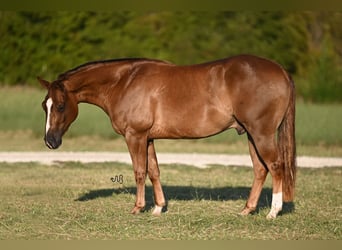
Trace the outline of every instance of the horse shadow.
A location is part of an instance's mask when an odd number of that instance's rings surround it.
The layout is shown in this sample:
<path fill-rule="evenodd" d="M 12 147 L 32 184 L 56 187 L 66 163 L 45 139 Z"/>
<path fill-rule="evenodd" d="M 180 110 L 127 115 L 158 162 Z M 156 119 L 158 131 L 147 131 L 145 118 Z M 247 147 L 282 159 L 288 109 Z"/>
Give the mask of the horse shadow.
<path fill-rule="evenodd" d="M 166 201 L 171 200 L 179 200 L 184 201 L 197 200 L 228 201 L 247 200 L 250 192 L 250 187 L 245 187 L 241 186 L 233 187 L 232 186 L 215 188 L 188 186 L 172 186 L 164 185 L 163 189 Z M 91 190 L 74 200 L 76 201 L 83 202 L 100 198 L 112 197 L 113 195 L 128 194 L 136 195 L 136 187 L 124 187 L 122 188 L 115 188 Z M 266 187 L 262 190 L 256 211 L 253 213 L 259 213 L 260 209 L 270 208 L 272 199 L 272 189 Z M 145 211 L 149 210 L 154 207 L 153 194 L 152 186 L 146 186 L 146 202 Z M 293 212 L 295 208 L 293 202 L 284 202 L 281 214 L 285 214 Z M 163 210 L 163 212 L 167 211 L 167 204 Z"/>

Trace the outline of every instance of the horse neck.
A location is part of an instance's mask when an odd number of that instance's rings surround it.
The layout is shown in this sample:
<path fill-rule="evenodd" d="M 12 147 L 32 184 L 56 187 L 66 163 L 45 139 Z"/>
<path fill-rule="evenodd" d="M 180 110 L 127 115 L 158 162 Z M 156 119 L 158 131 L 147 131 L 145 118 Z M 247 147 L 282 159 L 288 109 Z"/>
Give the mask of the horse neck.
<path fill-rule="evenodd" d="M 93 104 L 101 108 L 106 112 L 107 112 L 107 108 L 105 104 L 106 104 L 108 96 L 109 90 L 109 83 L 101 83 L 101 81 L 97 82 L 93 81 L 91 78 L 87 80 L 82 80 L 82 81 L 76 78 L 72 79 L 69 79 L 68 84 L 67 91 L 75 98 L 77 103 L 86 103 Z"/>
<path fill-rule="evenodd" d="M 87 68 L 76 73 L 70 76 L 67 84 L 69 92 L 73 93 L 76 99 L 77 103 L 83 102 L 93 104 L 98 106 L 108 113 L 110 107 L 105 106 L 110 103 L 108 99 L 112 96 L 116 96 L 115 91 L 120 91 L 116 88 L 119 82 L 125 82 L 125 80 L 128 76 L 134 66 L 134 61 L 122 61 L 98 67 L 95 66 L 93 69 L 87 70 Z"/>

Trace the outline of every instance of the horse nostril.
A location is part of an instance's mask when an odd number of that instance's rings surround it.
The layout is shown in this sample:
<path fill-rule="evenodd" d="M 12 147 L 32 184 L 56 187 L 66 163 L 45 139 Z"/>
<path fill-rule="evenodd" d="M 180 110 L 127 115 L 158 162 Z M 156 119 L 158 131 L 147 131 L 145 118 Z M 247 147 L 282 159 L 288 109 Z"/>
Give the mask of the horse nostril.
<path fill-rule="evenodd" d="M 62 141 L 60 136 L 48 133 L 45 138 L 45 143 L 48 148 L 52 149 L 56 149 L 61 145 Z"/>
<path fill-rule="evenodd" d="M 45 142 L 46 146 L 50 149 L 54 149 L 52 145 L 46 140 Z"/>

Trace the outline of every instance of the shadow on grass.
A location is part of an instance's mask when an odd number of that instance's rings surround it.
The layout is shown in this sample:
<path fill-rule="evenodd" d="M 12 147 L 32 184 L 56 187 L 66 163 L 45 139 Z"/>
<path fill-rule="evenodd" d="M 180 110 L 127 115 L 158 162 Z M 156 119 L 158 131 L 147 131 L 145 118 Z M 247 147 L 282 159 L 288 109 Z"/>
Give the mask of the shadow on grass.
<path fill-rule="evenodd" d="M 211 188 L 205 187 L 183 186 L 166 186 L 162 186 L 166 200 L 209 200 L 214 201 L 243 200 L 247 200 L 250 191 L 250 187 L 229 187 Z M 74 201 L 82 201 L 80 202 L 101 198 L 110 197 L 114 195 L 125 194 L 131 194 L 135 195 L 136 191 L 136 187 L 126 187 L 124 188 L 100 189 L 96 190 L 92 190 L 84 194 Z M 256 213 L 261 209 L 266 208 L 270 208 L 272 196 L 272 188 L 263 188 L 259 201 Z M 152 186 L 146 186 L 146 205 L 145 209 L 148 210 L 154 207 Z M 294 211 L 294 205 L 293 201 L 288 203 L 284 203 L 282 214 L 290 213 Z"/>

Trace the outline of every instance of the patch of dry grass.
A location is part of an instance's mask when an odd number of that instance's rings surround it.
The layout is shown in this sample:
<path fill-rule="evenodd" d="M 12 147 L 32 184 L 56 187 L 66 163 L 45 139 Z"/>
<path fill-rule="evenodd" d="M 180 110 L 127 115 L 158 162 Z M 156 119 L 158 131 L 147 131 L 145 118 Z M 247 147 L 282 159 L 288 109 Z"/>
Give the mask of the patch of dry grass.
<path fill-rule="evenodd" d="M 170 165 L 161 165 L 161 176 L 165 194 L 168 201 L 168 211 L 159 217 L 152 216 L 150 212 L 153 205 L 151 184 L 147 179 L 147 202 L 146 211 L 136 216 L 129 214 L 135 199 L 135 187 L 133 173 L 131 166 L 116 163 L 94 164 L 65 163 L 50 166 L 29 163 L 25 164 L 0 164 L 0 181 L 1 185 L 0 198 L 0 239 L 341 239 L 342 234 L 341 223 L 341 178 L 342 168 L 316 169 L 299 169 L 295 204 L 285 204 L 283 213 L 275 220 L 269 221 L 264 218 L 269 210 L 271 195 L 271 179 L 267 179 L 259 204 L 258 213 L 242 218 L 237 214 L 242 208 L 248 195 L 253 174 L 250 168 L 214 166 L 206 169 L 198 169 L 190 166 Z M 124 177 L 124 184 L 112 183 L 110 178 L 121 173 Z"/>

